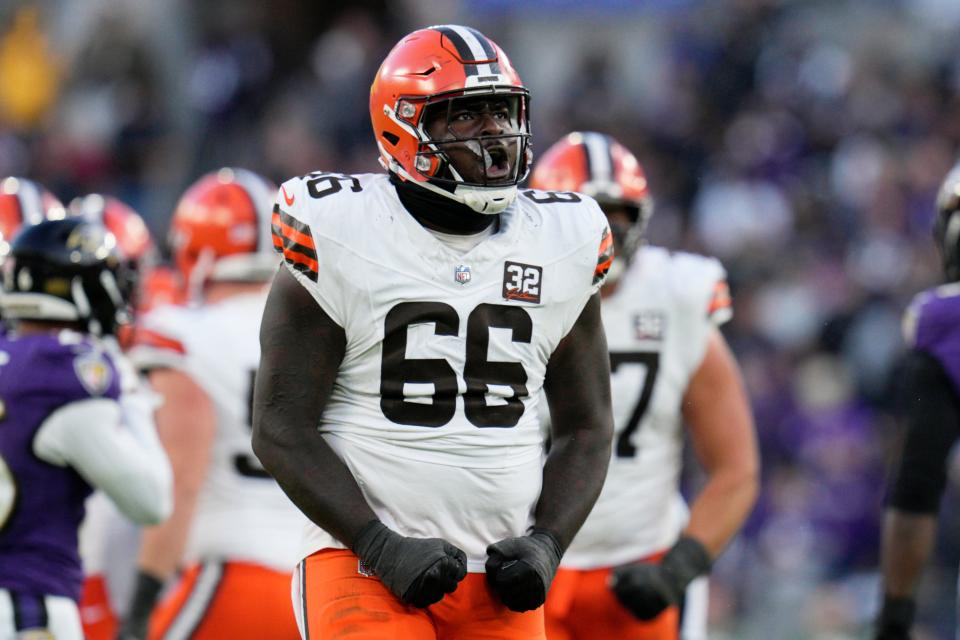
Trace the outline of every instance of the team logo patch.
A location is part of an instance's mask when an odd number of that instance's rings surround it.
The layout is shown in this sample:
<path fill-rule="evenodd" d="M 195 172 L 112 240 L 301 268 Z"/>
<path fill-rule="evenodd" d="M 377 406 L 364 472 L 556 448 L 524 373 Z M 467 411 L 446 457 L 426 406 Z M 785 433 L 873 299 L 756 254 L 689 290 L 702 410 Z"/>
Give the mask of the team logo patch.
<path fill-rule="evenodd" d="M 504 265 L 503 286 L 502 295 L 504 299 L 537 304 L 541 302 L 542 273 L 542 267 L 538 266 L 507 261 Z"/>
<path fill-rule="evenodd" d="M 358 564 L 357 573 L 366 577 L 374 577 L 374 573 L 367 565 L 363 560 L 358 560 Z"/>
<path fill-rule="evenodd" d="M 636 314 L 633 319 L 636 339 L 641 340 L 654 340 L 659 341 L 663 339 L 666 321 L 664 313 L 659 311 L 643 311 Z"/>
<path fill-rule="evenodd" d="M 74 362 L 74 368 L 78 378 L 85 389 L 93 396 L 100 396 L 109 388 L 113 377 L 113 372 L 106 360 L 98 353 L 89 352 L 77 356 Z"/>
<path fill-rule="evenodd" d="M 472 277 L 471 268 L 466 265 L 458 265 L 455 269 L 454 277 L 456 282 L 462 285 L 469 283 Z"/>

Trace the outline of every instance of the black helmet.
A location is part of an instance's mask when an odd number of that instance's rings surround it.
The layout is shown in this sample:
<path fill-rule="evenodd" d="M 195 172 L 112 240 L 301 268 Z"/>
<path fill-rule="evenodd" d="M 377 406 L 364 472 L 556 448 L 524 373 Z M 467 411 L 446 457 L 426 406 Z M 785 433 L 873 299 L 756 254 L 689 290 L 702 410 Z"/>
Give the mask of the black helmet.
<path fill-rule="evenodd" d="M 13 241 L 10 256 L 4 265 L 3 294 L 0 298 L 0 310 L 4 318 L 78 322 L 93 334 L 113 334 L 118 324 L 128 323 L 130 316 L 128 304 L 132 279 L 119 254 L 116 238 L 102 225 L 77 218 L 48 220 L 24 229 Z"/>
<path fill-rule="evenodd" d="M 960 280 L 960 214 L 960 164 L 957 164 L 948 174 L 941 185 L 937 198 L 937 214 L 934 226 L 934 237 L 942 258 L 944 271 L 948 281 L 952 282 Z"/>

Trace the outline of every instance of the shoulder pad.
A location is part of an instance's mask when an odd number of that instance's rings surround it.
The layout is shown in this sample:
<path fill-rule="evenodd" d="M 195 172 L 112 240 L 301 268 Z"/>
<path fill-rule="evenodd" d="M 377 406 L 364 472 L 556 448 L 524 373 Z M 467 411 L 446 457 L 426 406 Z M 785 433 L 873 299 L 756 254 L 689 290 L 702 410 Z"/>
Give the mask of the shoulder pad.
<path fill-rule="evenodd" d="M 674 284 L 674 290 L 681 294 L 692 307 L 691 312 L 697 314 L 704 314 L 714 325 L 719 326 L 730 320 L 733 314 L 732 301 L 724 267 L 717 259 L 696 254 L 681 252 L 670 252 L 670 259 Z"/>

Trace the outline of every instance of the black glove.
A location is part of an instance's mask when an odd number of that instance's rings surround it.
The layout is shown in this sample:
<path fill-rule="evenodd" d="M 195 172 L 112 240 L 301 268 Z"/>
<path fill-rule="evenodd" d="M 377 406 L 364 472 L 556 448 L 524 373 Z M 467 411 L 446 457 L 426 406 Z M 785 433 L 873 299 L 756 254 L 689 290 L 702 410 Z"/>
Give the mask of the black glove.
<path fill-rule="evenodd" d="M 164 585 L 163 581 L 141 570 L 137 574 L 132 598 L 127 615 L 124 618 L 117 635 L 117 640 L 145 640 L 147 636 L 149 619 L 161 591 Z"/>
<path fill-rule="evenodd" d="M 688 584 L 699 575 L 709 572 L 711 565 L 711 558 L 704 546 L 693 538 L 681 537 L 663 558 L 660 564 L 637 563 L 616 567 L 611 576 L 611 588 L 621 604 L 640 620 L 651 620 L 668 607 L 677 604 L 683 595 Z"/>
<path fill-rule="evenodd" d="M 915 604 L 912 598 L 906 597 L 893 597 L 886 594 L 876 624 L 875 640 L 910 640 L 909 630 L 913 622 L 915 611 Z"/>
<path fill-rule="evenodd" d="M 547 529 L 535 527 L 529 535 L 505 539 L 488 546 L 487 550 L 488 558 L 485 565 L 488 583 L 508 608 L 518 612 L 533 610 L 542 605 L 562 557 L 563 550 L 555 535 Z"/>
<path fill-rule="evenodd" d="M 442 539 L 405 537 L 391 530 L 378 520 L 371 520 L 354 539 L 353 550 L 361 560 L 403 603 L 419 607 L 426 607 L 441 600 L 445 594 L 452 593 L 467 573 L 465 552 Z"/>

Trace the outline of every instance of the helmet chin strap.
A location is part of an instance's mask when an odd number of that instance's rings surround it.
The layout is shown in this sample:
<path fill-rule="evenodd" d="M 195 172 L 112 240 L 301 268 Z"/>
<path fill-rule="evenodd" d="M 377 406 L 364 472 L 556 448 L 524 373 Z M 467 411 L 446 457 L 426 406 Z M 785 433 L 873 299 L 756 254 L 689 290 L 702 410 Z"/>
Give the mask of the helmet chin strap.
<path fill-rule="evenodd" d="M 391 160 L 389 170 L 405 178 L 413 183 L 430 191 L 465 205 L 476 212 L 487 215 L 495 215 L 501 213 L 511 205 L 516 198 L 518 189 L 516 185 L 500 187 L 479 187 L 459 185 L 451 192 L 428 181 L 419 181 L 404 170 L 402 166 L 394 160 Z"/>

